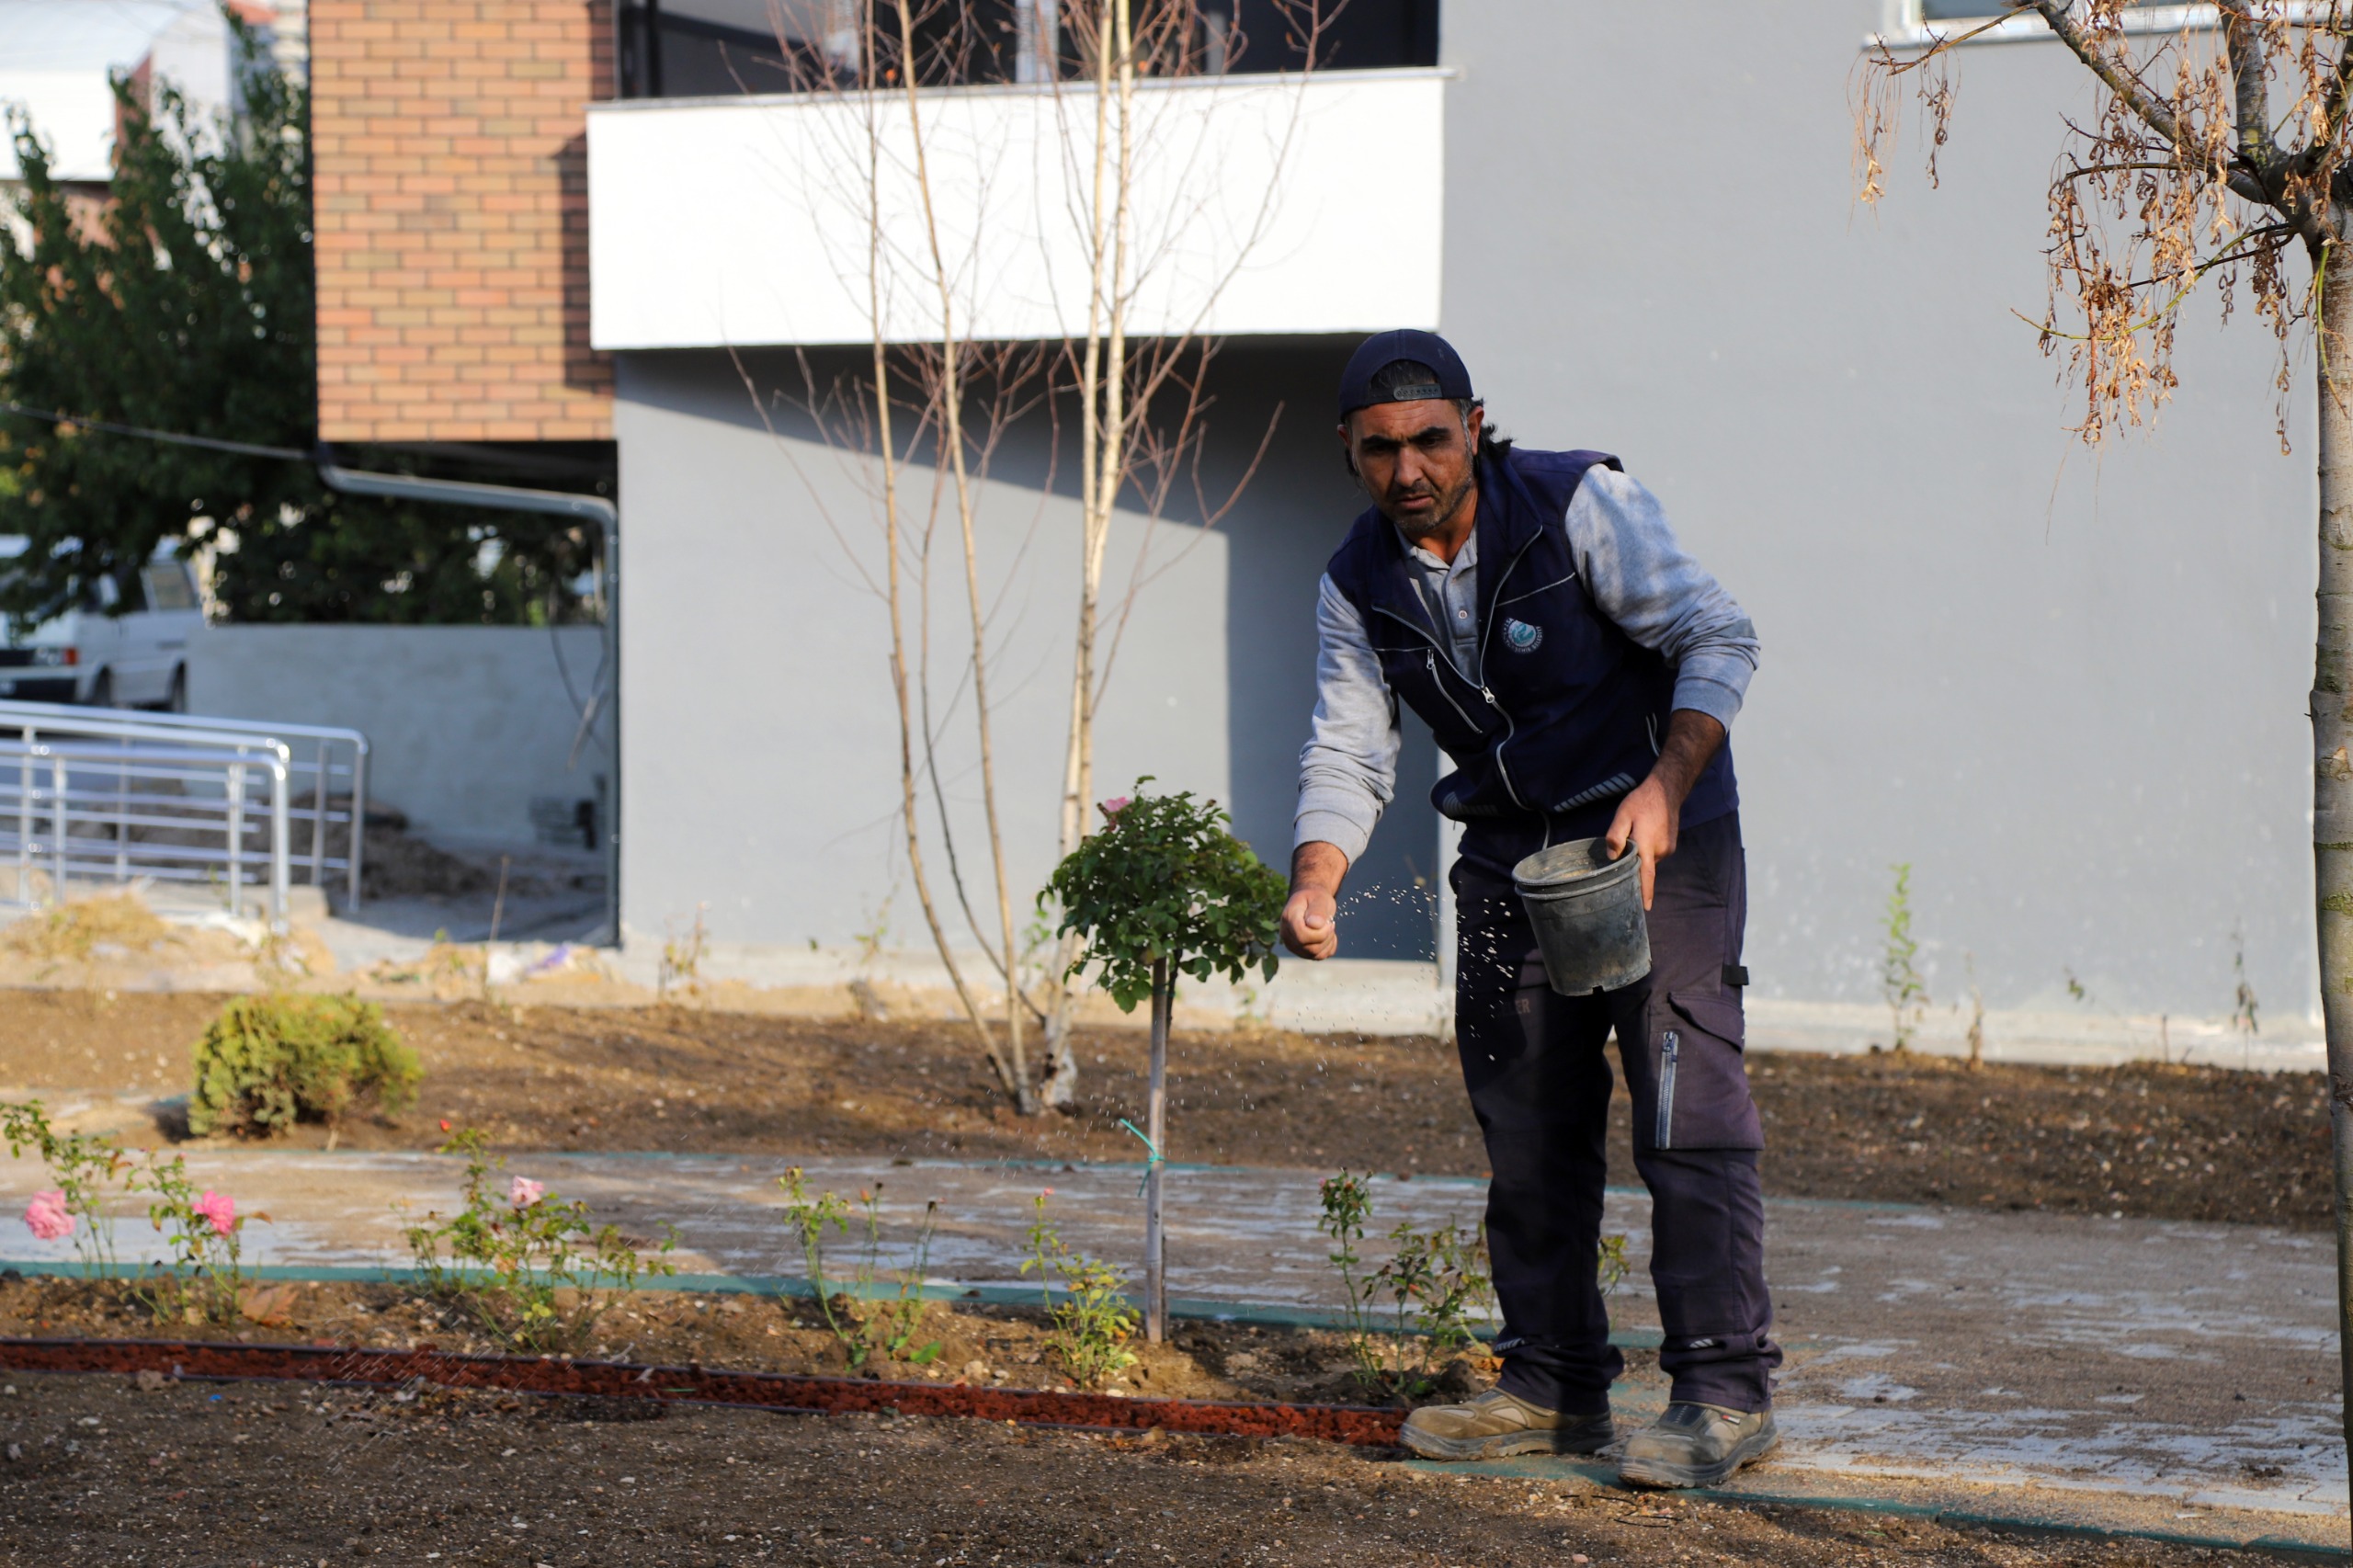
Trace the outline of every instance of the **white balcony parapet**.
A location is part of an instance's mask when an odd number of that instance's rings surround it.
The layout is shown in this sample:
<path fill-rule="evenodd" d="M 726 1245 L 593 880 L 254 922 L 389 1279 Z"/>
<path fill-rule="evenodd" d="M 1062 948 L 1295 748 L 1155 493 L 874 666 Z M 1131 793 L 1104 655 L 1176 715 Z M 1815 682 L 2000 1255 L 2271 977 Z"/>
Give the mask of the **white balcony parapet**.
<path fill-rule="evenodd" d="M 603 350 L 870 343 L 878 312 L 892 342 L 937 338 L 941 318 L 904 95 L 824 95 L 600 103 L 588 113 L 592 343 Z M 1140 84 L 1138 90 L 1131 332 L 1135 336 L 1335 334 L 1437 324 L 1439 303 L 1445 72 L 1401 70 L 1295 76 L 1236 75 Z M 1051 339 L 1084 333 L 1089 289 L 1088 217 L 1097 105 L 1089 85 L 939 89 L 922 98 L 925 153 L 961 336 L 995 340 Z M 881 301 L 869 284 L 870 236 L 880 231 Z"/>

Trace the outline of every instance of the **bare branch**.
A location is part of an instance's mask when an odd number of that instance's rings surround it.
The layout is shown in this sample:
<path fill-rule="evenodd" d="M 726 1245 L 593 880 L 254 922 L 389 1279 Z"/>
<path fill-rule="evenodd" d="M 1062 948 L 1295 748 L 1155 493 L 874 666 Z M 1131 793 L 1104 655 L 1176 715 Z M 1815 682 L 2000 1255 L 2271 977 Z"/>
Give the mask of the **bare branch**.
<path fill-rule="evenodd" d="M 2196 138 L 2187 135 L 2178 119 L 2164 103 L 2148 93 L 2131 71 L 2122 62 L 2110 56 L 2071 16 L 2069 0 L 2033 0 L 2031 8 L 2041 16 L 2052 31 L 2138 119 L 2187 155 L 2200 145 Z"/>

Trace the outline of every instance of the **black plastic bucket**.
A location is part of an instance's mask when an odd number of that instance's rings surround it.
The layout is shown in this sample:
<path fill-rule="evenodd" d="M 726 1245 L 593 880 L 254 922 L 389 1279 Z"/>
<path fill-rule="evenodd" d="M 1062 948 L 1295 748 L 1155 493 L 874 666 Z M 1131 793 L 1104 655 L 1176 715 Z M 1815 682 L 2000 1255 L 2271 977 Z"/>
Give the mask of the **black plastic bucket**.
<path fill-rule="evenodd" d="M 1552 987 L 1562 994 L 1584 995 L 1630 985 L 1648 975 L 1651 966 L 1645 914 L 1641 901 L 1640 856 L 1631 851 L 1612 861 L 1602 838 L 1591 838 L 1557 845 L 1525 858 L 1514 868 L 1515 883 L 1533 926 Z"/>

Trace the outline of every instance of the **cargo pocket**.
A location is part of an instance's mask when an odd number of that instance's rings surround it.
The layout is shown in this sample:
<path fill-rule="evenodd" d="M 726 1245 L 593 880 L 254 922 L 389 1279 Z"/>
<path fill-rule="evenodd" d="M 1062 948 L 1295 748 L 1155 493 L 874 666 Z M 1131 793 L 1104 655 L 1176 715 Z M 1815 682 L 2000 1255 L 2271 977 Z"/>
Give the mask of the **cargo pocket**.
<path fill-rule="evenodd" d="M 1653 1150 L 1761 1149 L 1761 1128 L 1742 1061 L 1745 1028 L 1742 1010 L 1736 999 L 1702 993 L 1678 992 L 1651 1003 L 1651 1105 L 1636 1126 Z"/>

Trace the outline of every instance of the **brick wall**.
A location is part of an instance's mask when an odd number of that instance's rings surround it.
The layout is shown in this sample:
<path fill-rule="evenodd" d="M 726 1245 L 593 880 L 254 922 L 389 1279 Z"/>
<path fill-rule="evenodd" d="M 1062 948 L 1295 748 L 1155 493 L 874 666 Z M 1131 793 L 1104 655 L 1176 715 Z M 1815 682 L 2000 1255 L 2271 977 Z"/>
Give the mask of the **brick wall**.
<path fill-rule="evenodd" d="M 324 439 L 345 441 L 505 441 L 608 439 L 610 363 L 588 350 L 585 104 L 610 93 L 610 0 L 313 0 L 310 9 L 318 307 L 320 426 Z"/>

